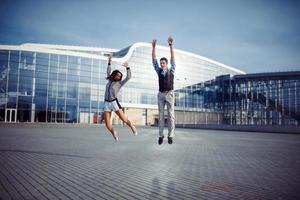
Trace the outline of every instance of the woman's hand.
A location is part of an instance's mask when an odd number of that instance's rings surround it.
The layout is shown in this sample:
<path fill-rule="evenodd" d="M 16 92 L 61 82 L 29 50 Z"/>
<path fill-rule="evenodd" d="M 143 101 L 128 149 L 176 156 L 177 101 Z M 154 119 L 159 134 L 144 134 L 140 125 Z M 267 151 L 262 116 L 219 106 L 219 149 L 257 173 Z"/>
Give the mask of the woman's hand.
<path fill-rule="evenodd" d="M 121 65 L 124 66 L 126 68 L 128 68 L 129 67 L 128 62 L 126 62 Z"/>
<path fill-rule="evenodd" d="M 111 64 L 112 59 L 112 55 L 110 54 L 109 53 L 108 59 L 108 63 Z"/>

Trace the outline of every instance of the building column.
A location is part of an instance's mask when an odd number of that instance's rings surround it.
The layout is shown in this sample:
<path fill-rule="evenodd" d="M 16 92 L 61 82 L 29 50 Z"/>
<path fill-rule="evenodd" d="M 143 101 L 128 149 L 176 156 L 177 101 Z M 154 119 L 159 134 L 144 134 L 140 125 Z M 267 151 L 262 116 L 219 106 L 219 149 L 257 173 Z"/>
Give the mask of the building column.
<path fill-rule="evenodd" d="M 265 86 L 266 101 L 265 112 L 266 112 L 265 119 L 265 125 L 268 125 L 270 120 L 269 117 L 270 119 L 269 106 L 269 100 L 270 96 L 269 91 L 269 84 L 267 80 L 265 82 L 264 80 Z"/>

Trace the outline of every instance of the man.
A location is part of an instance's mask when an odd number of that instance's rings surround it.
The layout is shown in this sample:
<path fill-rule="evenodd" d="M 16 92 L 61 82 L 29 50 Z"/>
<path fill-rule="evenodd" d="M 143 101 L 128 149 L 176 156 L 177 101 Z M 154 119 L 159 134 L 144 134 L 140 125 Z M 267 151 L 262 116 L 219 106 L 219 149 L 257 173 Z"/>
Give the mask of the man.
<path fill-rule="evenodd" d="M 153 66 L 158 75 L 159 85 L 158 101 L 159 121 L 159 136 L 158 143 L 160 146 L 163 142 L 164 136 L 163 132 L 164 126 L 164 109 L 165 105 L 167 106 L 168 126 L 168 143 L 171 144 L 173 143 L 175 126 L 174 103 L 174 85 L 173 87 L 174 79 L 174 74 L 176 65 L 175 64 L 173 45 L 173 40 L 170 36 L 168 39 L 168 44 L 170 48 L 171 58 L 170 62 L 172 67 L 168 68 L 168 60 L 164 57 L 160 59 L 160 68 L 156 56 L 156 46 L 157 40 L 154 39 L 152 42 L 152 58 Z"/>

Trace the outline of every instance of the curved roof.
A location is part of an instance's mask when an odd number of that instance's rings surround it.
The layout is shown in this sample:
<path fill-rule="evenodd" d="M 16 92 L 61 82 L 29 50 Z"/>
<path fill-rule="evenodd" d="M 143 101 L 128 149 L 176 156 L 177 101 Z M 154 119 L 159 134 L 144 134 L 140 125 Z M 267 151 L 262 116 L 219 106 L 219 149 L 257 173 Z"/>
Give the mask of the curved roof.
<path fill-rule="evenodd" d="M 220 66 L 231 70 L 241 74 L 245 74 L 245 72 L 241 70 L 235 68 L 221 63 L 213 60 L 196 54 L 181 50 L 175 49 L 175 52 L 184 55 L 189 56 L 203 60 Z M 128 51 L 123 58 L 123 59 L 128 60 L 131 56 L 134 50 L 139 47 L 148 47 L 152 48 L 152 44 L 148 43 L 138 42 L 140 43 L 135 43 L 129 48 L 125 48 L 129 50 Z M 169 47 L 163 46 L 158 45 L 157 47 L 158 49 L 169 50 Z M 117 51 L 116 53 L 118 53 Z"/>
<path fill-rule="evenodd" d="M 99 59 L 107 59 L 106 54 L 113 54 L 116 62 L 124 62 L 128 60 L 132 55 L 135 49 L 142 47 L 147 47 L 152 48 L 152 44 L 150 43 L 139 42 L 120 50 L 116 49 L 108 48 L 90 47 L 80 46 L 56 45 L 50 44 L 45 44 L 27 43 L 20 45 L 0 45 L 0 50 L 11 50 L 32 51 L 46 53 L 60 54 L 74 56 L 78 56 Z M 175 52 L 184 55 L 189 56 L 203 60 L 234 71 L 240 74 L 245 74 L 245 72 L 243 71 L 208 58 L 192 53 L 186 51 L 175 49 Z M 157 49 L 169 50 L 169 47 L 157 45 Z"/>
<path fill-rule="evenodd" d="M 73 51 L 82 52 L 114 52 L 118 51 L 118 49 L 108 48 L 93 47 L 79 46 L 64 45 L 48 44 L 30 43 L 23 43 L 25 44 L 21 44 L 21 46 L 25 46 L 40 47 L 52 49 L 61 50 Z"/>

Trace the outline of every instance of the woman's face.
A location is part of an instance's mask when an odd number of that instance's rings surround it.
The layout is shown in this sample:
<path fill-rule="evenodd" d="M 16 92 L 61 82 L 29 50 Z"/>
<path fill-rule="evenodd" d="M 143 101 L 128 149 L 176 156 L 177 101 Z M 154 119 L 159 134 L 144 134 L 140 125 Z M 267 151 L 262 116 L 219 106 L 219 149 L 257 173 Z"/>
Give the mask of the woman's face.
<path fill-rule="evenodd" d="M 120 81 L 122 76 L 121 73 L 117 73 L 114 77 L 114 81 Z"/>

